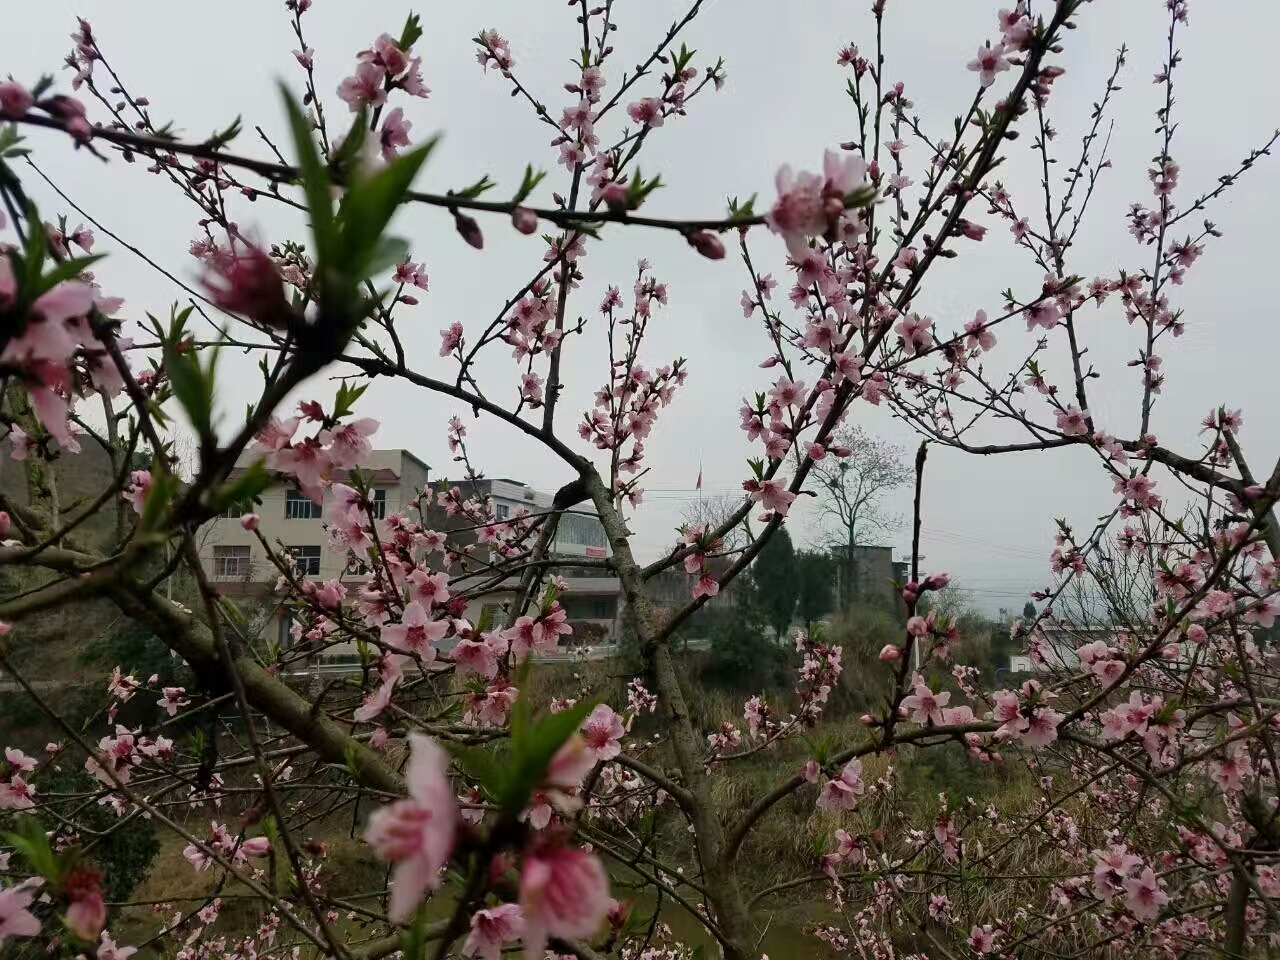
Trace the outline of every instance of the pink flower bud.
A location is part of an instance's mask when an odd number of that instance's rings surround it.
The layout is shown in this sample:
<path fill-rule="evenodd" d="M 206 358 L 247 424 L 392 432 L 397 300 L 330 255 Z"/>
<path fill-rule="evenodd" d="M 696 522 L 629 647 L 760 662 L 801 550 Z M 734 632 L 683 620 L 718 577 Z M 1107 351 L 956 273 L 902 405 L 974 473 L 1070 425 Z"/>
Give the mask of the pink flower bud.
<path fill-rule="evenodd" d="M 865 726 L 871 726 L 875 725 L 876 721 L 875 717 L 868 713 L 864 713 L 859 718 L 859 723 Z"/>
<path fill-rule="evenodd" d="M 725 249 L 723 243 L 714 235 L 706 231 L 698 231 L 688 236 L 688 241 L 700 254 L 709 259 L 716 260 L 724 259 Z"/>
<path fill-rule="evenodd" d="M 11 528 L 11 519 L 8 513 L 4 511 L 0 511 L 0 537 L 7 535 Z"/>
<path fill-rule="evenodd" d="M 946 573 L 942 573 L 927 577 L 921 588 L 926 591 L 933 590 L 940 590 L 948 586 L 950 579 L 950 575 Z"/>
<path fill-rule="evenodd" d="M 28 90 L 18 83 L 11 81 L 0 85 L 0 114 L 11 119 L 18 119 L 24 116 L 34 103 L 34 99 Z"/>
<path fill-rule="evenodd" d="M 269 839 L 264 836 L 259 836 L 246 839 L 241 845 L 240 849 L 246 856 L 253 857 L 262 857 L 267 856 L 271 849 L 271 844 Z"/>
<path fill-rule="evenodd" d="M 249 513 L 243 515 L 241 519 L 241 525 L 244 530 L 252 532 L 258 529 L 260 521 L 260 517 L 255 513 Z"/>
<path fill-rule="evenodd" d="M 293 310 L 285 296 L 282 278 L 275 264 L 267 254 L 260 249 L 246 245 L 242 252 L 222 260 L 215 261 L 203 282 L 215 303 L 222 309 L 245 316 L 266 326 L 277 329 L 287 329 L 293 316 Z"/>
<path fill-rule="evenodd" d="M 538 218 L 532 210 L 524 207 L 516 207 L 512 212 L 512 224 L 521 234 L 530 235 L 536 232 L 538 225 Z"/>
<path fill-rule="evenodd" d="M 881 650 L 879 654 L 879 659 L 883 662 L 891 662 L 899 660 L 902 654 L 900 648 L 892 644 L 886 644 Z"/>
<path fill-rule="evenodd" d="M 619 182 L 610 182 L 603 187 L 600 193 L 600 197 L 610 210 L 616 213 L 621 213 L 627 211 L 629 204 L 629 192 L 626 184 Z"/>
<path fill-rule="evenodd" d="M 104 927 L 106 920 L 106 907 L 101 888 L 101 874 L 96 870 L 86 867 L 78 867 L 63 882 L 63 890 L 71 904 L 65 916 L 67 927 L 82 940 L 95 941 Z"/>
<path fill-rule="evenodd" d="M 455 213 L 455 226 L 458 232 L 468 244 L 477 249 L 483 249 L 484 242 L 482 233 L 478 224 L 473 218 L 462 214 Z"/>

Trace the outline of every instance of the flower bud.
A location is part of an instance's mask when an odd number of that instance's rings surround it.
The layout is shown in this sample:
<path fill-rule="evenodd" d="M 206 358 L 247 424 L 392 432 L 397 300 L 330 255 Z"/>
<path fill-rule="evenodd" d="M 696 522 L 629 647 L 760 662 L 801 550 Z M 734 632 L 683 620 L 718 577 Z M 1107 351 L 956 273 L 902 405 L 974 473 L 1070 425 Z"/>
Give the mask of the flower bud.
<path fill-rule="evenodd" d="M 524 207 L 516 207 L 512 212 L 512 224 L 521 234 L 530 235 L 536 232 L 539 220 L 532 210 Z"/>
<path fill-rule="evenodd" d="M 458 232 L 468 244 L 477 249 L 483 249 L 483 235 L 477 222 L 471 217 L 461 214 L 455 213 L 455 226 Z"/>
<path fill-rule="evenodd" d="M 698 231 L 688 236 L 688 242 L 701 254 L 708 259 L 717 260 L 723 259 L 725 255 L 725 249 L 723 243 L 714 235 L 706 231 Z"/>

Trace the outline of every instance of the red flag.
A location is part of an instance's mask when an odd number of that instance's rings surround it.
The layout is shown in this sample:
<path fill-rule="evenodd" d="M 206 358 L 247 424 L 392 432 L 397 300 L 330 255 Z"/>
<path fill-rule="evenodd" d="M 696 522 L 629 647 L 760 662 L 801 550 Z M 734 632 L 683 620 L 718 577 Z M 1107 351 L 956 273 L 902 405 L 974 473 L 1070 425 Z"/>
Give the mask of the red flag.
<path fill-rule="evenodd" d="M 695 490 L 701 490 L 702 484 L 702 468 L 700 467 L 695 486 Z"/>

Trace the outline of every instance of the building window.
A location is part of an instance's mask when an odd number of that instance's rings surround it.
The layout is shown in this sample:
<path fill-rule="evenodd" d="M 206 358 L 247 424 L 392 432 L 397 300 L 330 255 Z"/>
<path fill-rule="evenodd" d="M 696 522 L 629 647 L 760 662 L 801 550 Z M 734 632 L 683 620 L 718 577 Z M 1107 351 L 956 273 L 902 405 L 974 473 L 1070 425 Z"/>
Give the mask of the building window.
<path fill-rule="evenodd" d="M 506 521 L 509 517 L 510 510 L 509 505 L 500 503 L 495 506 L 495 516 L 498 521 Z"/>
<path fill-rule="evenodd" d="M 600 567 L 588 567 L 567 565 L 559 566 L 553 568 L 551 572 L 566 579 L 579 579 L 590 578 L 599 579 L 612 578 L 613 574 L 610 570 Z"/>
<path fill-rule="evenodd" d="M 617 609 L 617 597 L 580 597 L 566 596 L 562 602 L 563 607 L 569 620 L 610 620 L 615 617 Z"/>
<path fill-rule="evenodd" d="M 372 491 L 372 514 L 377 519 L 385 519 L 386 514 L 387 496 L 386 498 L 387 491 L 383 488 L 377 488 Z"/>
<path fill-rule="evenodd" d="M 349 576 L 367 576 L 370 572 L 370 568 L 367 560 L 358 556 L 353 552 L 349 552 L 348 555 L 344 575 Z"/>
<path fill-rule="evenodd" d="M 291 648 L 293 641 L 292 630 L 294 621 L 292 613 L 286 610 L 281 610 L 278 620 L 278 644 L 281 650 Z"/>
<path fill-rule="evenodd" d="M 322 515 L 322 506 L 315 503 L 296 488 L 290 488 L 286 494 L 285 519 L 319 519 Z"/>
<path fill-rule="evenodd" d="M 485 629 L 493 629 L 503 625 L 503 606 L 498 603 L 490 602 L 483 604 L 480 617 L 478 623 L 483 625 Z"/>
<path fill-rule="evenodd" d="M 215 578 L 224 579 L 234 579 L 247 578 L 250 570 L 251 556 L 251 548 L 247 545 L 237 545 L 233 546 L 215 546 L 213 550 L 213 571 Z"/>
<path fill-rule="evenodd" d="M 245 511 L 242 505 L 232 504 L 219 514 L 219 517 L 233 519 L 242 517 Z"/>
<path fill-rule="evenodd" d="M 293 558 L 297 575 L 303 577 L 319 577 L 320 571 L 321 547 L 317 546 L 293 546 L 288 548 L 288 552 Z"/>
<path fill-rule="evenodd" d="M 561 516 L 556 537 L 566 543 L 585 546 L 603 548 L 607 546 L 607 538 L 603 527 L 597 516 L 579 513 L 565 513 Z"/>

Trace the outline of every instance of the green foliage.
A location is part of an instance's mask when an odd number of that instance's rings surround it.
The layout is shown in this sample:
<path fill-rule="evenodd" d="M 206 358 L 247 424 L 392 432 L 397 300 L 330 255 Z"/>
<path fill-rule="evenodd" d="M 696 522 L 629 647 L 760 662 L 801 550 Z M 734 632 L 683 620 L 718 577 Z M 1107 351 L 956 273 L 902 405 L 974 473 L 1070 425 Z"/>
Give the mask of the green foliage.
<path fill-rule="evenodd" d="M 55 853 L 48 834 L 65 827 L 63 823 L 43 812 L 17 817 L 10 832 L 4 833 L 5 845 L 20 856 L 30 871 L 56 886 L 76 864 L 86 861 L 100 868 L 103 875 L 103 894 L 108 902 L 126 901 L 148 872 L 160 849 L 154 825 L 144 817 L 119 818 L 107 807 L 93 803 L 79 805 L 76 816 L 76 826 L 82 836 L 95 838 L 85 846 L 73 848 L 65 853 Z M 38 789 L 46 796 L 67 793 L 90 794 L 97 788 L 98 783 L 80 768 L 61 768 L 54 766 L 40 776 Z"/>
<path fill-rule="evenodd" d="M 560 713 L 551 714 L 535 723 L 531 714 L 531 707 L 522 695 L 512 710 L 510 761 L 498 787 L 498 792 L 503 808 L 513 815 L 525 807 L 534 790 L 541 783 L 554 756 L 577 730 L 596 704 L 596 698 L 587 698 Z"/>
<path fill-rule="evenodd" d="M 527 165 L 520 185 L 512 201 L 517 204 L 523 203 L 545 177 L 545 171 L 534 171 L 531 165 Z"/>
<path fill-rule="evenodd" d="M 736 608 L 727 613 L 712 631 L 710 656 L 701 679 L 710 686 L 738 693 L 785 689 L 787 683 L 788 649 L 768 637 L 762 624 L 753 618 L 749 610 Z"/>
<path fill-rule="evenodd" d="M 203 444 L 210 442 L 213 435 L 213 410 L 216 387 L 216 369 L 219 353 L 217 346 L 207 351 L 209 358 L 207 366 L 203 364 L 198 353 L 181 342 L 181 330 L 175 339 L 167 339 L 163 345 L 164 363 L 173 392 Z"/>
<path fill-rule="evenodd" d="M 315 271 L 322 314 L 314 327 L 302 326 L 296 332 L 307 364 L 321 365 L 341 351 L 377 301 L 364 295 L 362 287 L 369 277 L 403 261 L 409 249 L 405 241 L 383 235 L 392 217 L 405 198 L 411 183 L 436 144 L 434 139 L 370 174 L 354 165 L 367 124 L 360 113 L 353 129 L 361 134 L 347 138 L 332 171 L 341 177 L 345 186 L 339 211 L 333 207 L 331 174 L 315 143 L 309 122 L 298 103 L 282 88 L 301 180 L 308 207 L 317 257 Z M 421 32 L 416 17 L 410 16 L 403 34 L 408 38 Z"/>
<path fill-rule="evenodd" d="M 875 605 L 855 605 L 832 619 L 825 631 L 826 642 L 843 647 L 843 661 L 846 667 L 842 674 L 839 687 L 832 695 L 829 713 L 862 712 L 872 708 L 882 708 L 890 682 L 890 673 L 878 659 L 878 652 L 887 643 L 901 644 L 903 637 L 903 627 L 889 611 Z"/>
<path fill-rule="evenodd" d="M 406 22 L 398 42 L 398 47 L 403 51 L 409 51 L 423 35 L 420 17 L 417 13 L 410 12 L 407 17 Z"/>
<path fill-rule="evenodd" d="M 341 380 L 335 400 L 333 416 L 337 419 L 341 419 L 351 414 L 355 404 L 368 388 L 368 384 L 349 385 L 346 380 Z"/>
<path fill-rule="evenodd" d="M 800 551 L 796 556 L 799 585 L 796 614 L 808 626 L 834 610 L 834 589 L 836 573 L 836 563 L 828 554 L 814 551 Z"/>
<path fill-rule="evenodd" d="M 779 637 L 784 635 L 791 623 L 796 607 L 800 583 L 800 573 L 794 549 L 788 531 L 783 527 L 777 530 L 758 555 L 752 566 L 753 578 L 756 585 L 756 600 L 761 614 Z"/>
<path fill-rule="evenodd" d="M 215 513 L 220 513 L 235 504 L 247 510 L 271 483 L 271 478 L 261 461 L 255 461 L 238 478 L 223 484 L 211 491 L 207 497 L 209 509 Z"/>
<path fill-rule="evenodd" d="M 176 685 L 179 679 L 179 661 L 175 660 L 167 647 L 146 625 L 134 620 L 125 620 L 108 634 L 102 644 L 86 648 L 86 658 L 108 669 L 118 665 L 124 671 L 144 680 L 156 674 L 161 685 Z M 156 706 L 153 701 L 139 695 L 133 700 L 144 700 L 150 710 L 144 719 L 149 722 L 154 720 Z M 126 710 L 132 707 L 134 701 L 122 705 Z"/>

